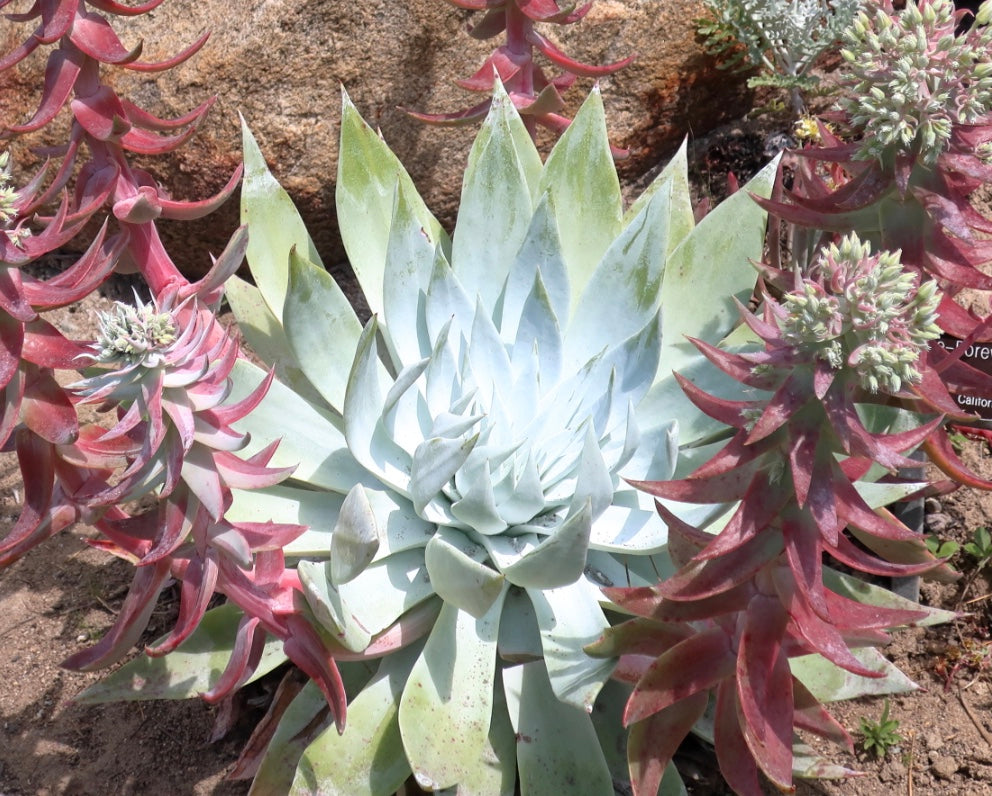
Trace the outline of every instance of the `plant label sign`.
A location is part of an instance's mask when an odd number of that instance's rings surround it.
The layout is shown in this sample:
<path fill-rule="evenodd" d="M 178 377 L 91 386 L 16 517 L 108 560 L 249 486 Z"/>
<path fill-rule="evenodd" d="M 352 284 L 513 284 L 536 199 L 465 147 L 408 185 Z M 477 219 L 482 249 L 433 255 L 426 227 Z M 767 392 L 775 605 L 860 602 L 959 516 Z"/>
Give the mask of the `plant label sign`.
<path fill-rule="evenodd" d="M 969 345 L 961 357 L 961 361 L 968 364 L 989 376 L 989 386 L 988 391 L 982 394 L 963 394 L 951 391 L 954 399 L 963 410 L 973 413 L 977 413 L 983 421 L 992 421 L 992 342 L 976 342 Z M 937 343 L 947 351 L 954 351 L 962 345 L 963 340 L 944 334 Z"/>

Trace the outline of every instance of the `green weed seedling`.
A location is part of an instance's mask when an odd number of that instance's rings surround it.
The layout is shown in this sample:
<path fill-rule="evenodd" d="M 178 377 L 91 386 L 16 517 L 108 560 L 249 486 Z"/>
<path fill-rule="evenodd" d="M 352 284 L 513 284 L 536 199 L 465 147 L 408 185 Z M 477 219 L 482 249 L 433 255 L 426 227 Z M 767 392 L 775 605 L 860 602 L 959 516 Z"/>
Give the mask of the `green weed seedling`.
<path fill-rule="evenodd" d="M 886 756 L 889 750 L 904 740 L 902 736 L 898 733 L 899 721 L 895 719 L 889 719 L 890 703 L 886 698 L 881 716 L 878 722 L 865 718 L 860 718 L 861 731 L 863 738 L 862 747 L 867 753 L 871 753 L 880 758 Z"/>

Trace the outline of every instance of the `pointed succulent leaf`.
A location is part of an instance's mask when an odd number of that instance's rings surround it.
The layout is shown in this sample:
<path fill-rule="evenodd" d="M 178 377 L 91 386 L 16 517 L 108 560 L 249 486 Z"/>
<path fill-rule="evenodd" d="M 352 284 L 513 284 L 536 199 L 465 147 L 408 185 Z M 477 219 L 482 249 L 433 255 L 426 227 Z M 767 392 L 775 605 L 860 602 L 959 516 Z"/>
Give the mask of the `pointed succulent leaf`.
<path fill-rule="evenodd" d="M 609 147 L 600 89 L 595 88 L 583 104 L 575 118 L 555 145 L 544 167 L 539 192 L 549 194 L 560 236 L 564 258 L 568 266 L 571 290 L 571 306 L 575 307 L 597 265 L 619 231 L 622 205 L 618 179 Z"/>
<path fill-rule="evenodd" d="M 162 657 L 138 656 L 82 692 L 74 701 L 84 704 L 95 704 L 116 701 L 131 701 L 161 699 L 181 699 L 194 697 L 211 689 L 224 670 L 234 647 L 237 628 L 243 614 L 234 606 L 229 604 L 212 609 L 206 613 L 197 628 L 186 641 L 170 654 Z M 255 680 L 282 664 L 286 659 L 278 639 L 269 639 L 257 668 L 248 682 Z"/>
<path fill-rule="evenodd" d="M 735 295 L 746 302 L 756 280 L 756 273 L 751 263 L 761 259 L 765 234 L 766 212 L 753 201 L 750 194 L 769 196 L 778 164 L 777 159 L 768 164 L 740 190 L 721 203 L 703 219 L 670 255 L 662 288 L 661 303 L 665 308 L 662 325 L 664 345 L 662 359 L 666 368 L 678 371 L 699 356 L 695 349 L 685 338 L 689 336 L 713 343 L 725 336 L 736 322 L 738 314 L 732 299 Z M 710 304 L 708 312 L 698 312 L 700 300 L 711 301 L 711 297 L 723 297 Z"/>
<path fill-rule="evenodd" d="M 468 778 L 487 748 L 493 706 L 498 628 L 503 601 L 500 597 L 485 615 L 478 619 L 446 602 L 421 654 L 415 663 L 402 693 L 399 711 L 399 724 L 405 749 L 417 782 L 423 788 L 435 790 L 454 786 Z M 435 730 L 440 727 L 445 728 L 445 738 L 441 739 Z"/>
<path fill-rule="evenodd" d="M 407 172 L 379 135 L 366 124 L 346 93 L 342 89 L 342 115 L 338 170 L 335 195 L 339 227 L 349 260 L 372 312 L 380 312 L 383 307 L 383 280 L 396 188 L 401 184 L 411 211 L 418 219 L 426 237 L 446 251 L 450 246 L 447 236 L 421 200 Z"/>
<path fill-rule="evenodd" d="M 257 143 L 246 122 L 242 118 L 242 129 L 245 169 L 242 188 L 241 222 L 250 228 L 247 256 L 253 277 L 272 313 L 281 320 L 284 316 L 284 304 L 287 288 L 286 264 L 293 249 L 312 263 L 323 265 L 320 257 L 290 197 L 272 175 Z"/>
<path fill-rule="evenodd" d="M 809 655 L 792 658 L 789 663 L 792 673 L 820 702 L 842 701 L 871 694 L 876 695 L 912 692 L 919 687 L 889 661 L 874 646 L 850 650 L 862 666 L 878 673 L 878 677 L 864 677 L 845 670 L 819 655 Z"/>
<path fill-rule="evenodd" d="M 572 367 L 580 366 L 606 345 L 615 344 L 640 331 L 657 313 L 669 242 L 669 222 L 671 214 L 672 184 L 670 180 L 655 192 L 651 199 L 614 240 L 591 276 L 580 298 L 565 338 L 566 364 Z M 610 295 L 610 302 L 603 302 L 603 295 Z"/>
<path fill-rule="evenodd" d="M 333 278 L 321 267 L 308 260 L 294 247 L 289 254 L 289 283 L 284 305 L 284 327 L 293 355 L 310 382 L 318 389 L 329 405 L 339 411 L 343 408 L 347 379 L 352 363 L 352 355 L 361 333 L 361 326 L 349 302 Z"/>
<path fill-rule="evenodd" d="M 669 201 L 668 238 L 666 257 L 675 249 L 694 228 L 695 223 L 689 187 L 687 154 L 688 142 L 686 138 L 670 161 L 626 211 L 623 218 L 623 226 L 626 227 L 631 221 L 642 213 L 646 205 L 652 201 L 655 193 L 664 188 L 669 189 L 671 193 Z"/>
<path fill-rule="evenodd" d="M 389 556 L 369 566 L 359 578 L 341 585 L 338 590 L 344 603 L 348 605 L 350 613 L 360 625 L 374 635 L 384 630 L 398 620 L 403 614 L 427 600 L 435 593 L 428 574 L 422 549 L 410 549 Z"/>
<path fill-rule="evenodd" d="M 452 244 L 452 266 L 469 297 L 474 300 L 478 294 L 486 307 L 493 307 L 515 257 L 527 233 L 533 211 L 533 196 L 541 171 L 540 157 L 510 100 L 498 80 L 488 116 L 476 138 L 469 156 Z"/>

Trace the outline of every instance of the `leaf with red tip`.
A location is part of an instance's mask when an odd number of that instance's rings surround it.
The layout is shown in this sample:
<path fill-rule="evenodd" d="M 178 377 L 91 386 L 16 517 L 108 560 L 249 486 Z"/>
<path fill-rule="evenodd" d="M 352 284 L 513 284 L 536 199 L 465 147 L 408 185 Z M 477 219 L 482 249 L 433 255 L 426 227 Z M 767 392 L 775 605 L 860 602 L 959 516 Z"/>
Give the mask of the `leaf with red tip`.
<path fill-rule="evenodd" d="M 745 385 L 766 391 L 776 391 L 783 380 L 781 374 L 773 372 L 769 373 L 755 373 L 756 368 L 754 363 L 741 355 L 726 351 L 699 339 L 688 337 L 688 339 L 702 354 L 722 371 L 735 380 Z"/>
<path fill-rule="evenodd" d="M 81 11 L 76 15 L 69 40 L 85 54 L 103 63 L 119 65 L 124 65 L 136 60 L 141 54 L 143 43 L 139 41 L 135 48 L 129 50 L 123 45 L 110 24 L 103 16 L 86 11 Z"/>
<path fill-rule="evenodd" d="M 747 438 L 747 443 L 754 443 L 770 435 L 794 418 L 801 407 L 813 398 L 812 373 L 806 368 L 797 368 L 790 374 L 767 402 L 764 410 L 752 428 Z"/>
<path fill-rule="evenodd" d="M 960 484 L 982 490 L 992 490 L 992 481 L 985 480 L 967 468 L 955 452 L 946 434 L 940 433 L 931 436 L 923 443 L 923 447 L 929 458 L 940 470 Z"/>
<path fill-rule="evenodd" d="M 642 618 L 624 622 L 606 629 L 600 638 L 584 647 L 585 652 L 594 657 L 606 658 L 629 654 L 659 656 L 692 636 L 692 630 L 685 625 L 662 622 Z"/>
<path fill-rule="evenodd" d="M 6 386 L 18 371 L 24 347 L 24 324 L 6 313 L 0 312 L 0 386 Z"/>
<path fill-rule="evenodd" d="M 775 602 L 784 606 L 800 636 L 807 641 L 811 648 L 842 668 L 864 677 L 880 677 L 884 674 L 867 668 L 852 654 L 838 629 L 829 622 L 823 620 L 813 611 L 803 591 L 798 589 L 790 571 L 783 568 L 773 573 L 773 579 L 778 596 Z M 778 644 L 782 643 L 782 636 Z"/>
<path fill-rule="evenodd" d="M 120 136 L 120 144 L 127 151 L 142 155 L 158 155 L 170 152 L 178 148 L 195 134 L 196 126 L 192 125 L 185 130 L 175 135 L 167 136 L 144 130 L 133 126 Z"/>
<path fill-rule="evenodd" d="M 636 54 L 610 64 L 598 66 L 581 63 L 572 59 L 559 49 L 548 39 L 536 31 L 531 30 L 526 33 L 526 39 L 551 61 L 558 66 L 570 72 L 583 77 L 600 77 L 608 75 L 632 63 L 636 56 Z"/>
<path fill-rule="evenodd" d="M 777 597 L 756 596 L 748 604 L 736 662 L 737 692 L 743 718 L 744 737 L 758 765 L 775 785 L 787 791 L 792 789 L 793 681 L 787 658 L 782 647 L 788 617 Z"/>
<path fill-rule="evenodd" d="M 227 486 L 237 489 L 255 489 L 274 485 L 284 480 L 296 469 L 296 465 L 279 468 L 265 468 L 241 459 L 235 455 L 226 451 L 215 451 L 212 455 L 218 472 Z"/>
<path fill-rule="evenodd" d="M 721 681 L 733 676 L 735 668 L 735 657 L 730 638 L 721 627 L 698 632 L 664 652 L 646 671 L 631 693 L 623 715 L 623 726 L 630 726 L 695 694 L 709 691 Z"/>
<path fill-rule="evenodd" d="M 765 791 L 759 781 L 757 765 L 745 740 L 741 727 L 740 709 L 734 681 L 728 681 L 721 684 L 717 691 L 714 731 L 714 744 L 721 773 L 735 793 L 739 796 L 764 796 Z"/>
<path fill-rule="evenodd" d="M 20 408 L 26 379 L 23 370 L 18 369 L 10 380 L 3 388 L 3 402 L 0 409 L 0 447 L 6 447 L 9 438 L 20 421 Z"/>
<path fill-rule="evenodd" d="M 16 439 L 16 449 L 24 490 L 24 502 L 17 520 L 4 538 L 0 542 L 0 554 L 7 553 L 34 531 L 51 508 L 54 489 L 55 472 L 54 467 L 54 450 L 50 444 L 25 429 L 18 431 Z"/>
<path fill-rule="evenodd" d="M 24 423 L 39 436 L 57 445 L 70 444 L 77 438 L 79 429 L 76 411 L 65 390 L 59 385 L 50 371 L 42 370 L 31 364 L 28 370 L 21 410 Z"/>
<path fill-rule="evenodd" d="M 783 541 L 780 533 L 762 533 L 751 539 L 732 552 L 718 558 L 691 562 L 673 576 L 658 586 L 659 592 L 666 598 L 679 601 L 691 601 L 713 596 L 737 587 L 749 579 L 760 569 L 783 552 Z"/>
<path fill-rule="evenodd" d="M 864 552 L 843 535 L 839 536 L 837 546 L 827 546 L 827 551 L 845 565 L 865 573 L 887 577 L 904 577 L 929 573 L 934 570 L 938 563 L 936 559 L 915 564 L 900 564 L 888 562 Z M 867 534 L 860 534 L 859 538 L 863 540 L 874 540 L 878 538 Z M 946 567 L 945 563 L 940 567 Z"/>
<path fill-rule="evenodd" d="M 327 700 L 339 733 L 344 732 L 346 720 L 347 698 L 343 682 L 333 658 L 329 655 L 318 634 L 304 617 L 296 614 L 285 617 L 290 634 L 283 644 L 287 656 L 312 679 L 316 682 Z"/>
<path fill-rule="evenodd" d="M 521 64 L 509 53 L 505 47 L 500 47 L 489 57 L 472 77 L 467 79 L 455 80 L 456 84 L 467 90 L 481 92 L 491 92 L 493 88 L 494 78 L 496 74 L 505 85 L 521 70 Z"/>
<path fill-rule="evenodd" d="M 826 588 L 824 592 L 831 622 L 840 630 L 853 629 L 886 629 L 912 625 L 927 618 L 929 614 L 926 610 L 910 610 L 887 608 L 849 599 Z"/>
<path fill-rule="evenodd" d="M 755 476 L 747 492 L 729 521 L 719 533 L 696 558 L 700 560 L 710 559 L 731 553 L 759 533 L 776 532 L 770 528 L 790 497 L 789 492 L 770 482 L 766 472 L 758 472 Z"/>
<path fill-rule="evenodd" d="M 571 24 L 580 20 L 588 13 L 592 6 L 592 2 L 588 2 L 577 9 L 574 3 L 561 7 L 553 0 L 517 0 L 517 5 L 526 16 L 537 22 L 561 24 Z"/>
<path fill-rule="evenodd" d="M 120 64 L 129 70 L 143 72 L 157 72 L 166 71 L 180 65 L 201 49 L 211 35 L 207 32 L 203 34 L 192 44 L 173 57 L 158 62 L 149 62 L 133 61 Z"/>
<path fill-rule="evenodd" d="M 70 96 L 80 71 L 79 57 L 75 53 L 64 50 L 56 50 L 49 58 L 45 71 L 42 96 L 39 106 L 30 120 L 20 125 L 14 125 L 6 129 L 13 133 L 21 134 L 38 130 L 50 123 L 61 110 Z"/>
<path fill-rule="evenodd" d="M 56 0 L 56 2 L 41 2 L 42 22 L 41 28 L 34 33 L 43 43 L 48 44 L 56 42 L 68 33 L 72 27 L 79 8 L 79 0 Z"/>
<path fill-rule="evenodd" d="M 44 368 L 69 370 L 80 367 L 81 358 L 90 355 L 89 349 L 73 341 L 68 340 L 53 325 L 39 318 L 25 326 L 25 335 L 21 356 L 26 360 Z"/>
<path fill-rule="evenodd" d="M 744 427 L 751 412 L 763 406 L 764 402 L 756 401 L 735 401 L 717 397 L 706 392 L 678 373 L 673 373 L 675 378 L 686 396 L 701 411 L 725 425 L 739 429 Z"/>
<path fill-rule="evenodd" d="M 199 219 L 215 211 L 229 199 L 240 182 L 243 171 L 243 164 L 239 164 L 226 184 L 213 196 L 197 201 L 178 201 L 159 196 L 158 203 L 162 211 L 162 217 L 167 219 L 187 221 Z"/>
<path fill-rule="evenodd" d="M 429 114 L 401 107 L 400 109 L 409 116 L 426 123 L 438 126 L 458 126 L 467 125 L 482 119 L 488 114 L 491 104 L 491 98 L 463 111 L 441 114 Z"/>
<path fill-rule="evenodd" d="M 207 704 L 215 704 L 235 691 L 248 680 L 257 668 L 265 646 L 266 634 L 258 618 L 250 616 L 246 616 L 241 619 L 236 634 L 234 646 L 226 668 L 210 690 L 199 695 Z"/>
<path fill-rule="evenodd" d="M 816 613 L 825 620 L 830 620 L 822 584 L 822 551 L 819 530 L 808 513 L 796 510 L 794 506 L 785 512 L 782 525 L 786 557 L 790 570 L 795 580 L 795 585 Z"/>
<path fill-rule="evenodd" d="M 184 573 L 180 593 L 180 607 L 175 626 L 166 638 L 156 645 L 146 645 L 145 653 L 152 657 L 159 657 L 173 651 L 195 631 L 204 615 L 213 596 L 218 572 L 215 560 L 216 553 L 208 549 L 204 558 L 197 556 L 191 559 Z"/>
<path fill-rule="evenodd" d="M 99 141 L 106 141 L 124 134 L 130 126 L 126 113 L 120 100 L 110 87 L 103 85 L 87 97 L 73 99 L 70 104 L 74 117 L 87 132 Z"/>
<path fill-rule="evenodd" d="M 157 603 L 157 599 L 169 576 L 171 561 L 163 560 L 152 566 L 137 567 L 130 588 L 113 627 L 96 644 L 67 658 L 61 665 L 65 668 L 78 671 L 89 671 L 109 665 L 124 656 L 137 642 L 144 630 Z"/>
<path fill-rule="evenodd" d="M 699 692 L 631 727 L 627 741 L 627 753 L 633 796 L 656 796 L 666 769 L 679 746 L 705 711 L 707 703 L 707 693 Z"/>
<path fill-rule="evenodd" d="M 853 741 L 844 727 L 835 720 L 825 708 L 798 679 L 793 678 L 793 692 L 794 706 L 793 717 L 794 725 L 798 728 L 815 734 L 842 747 L 852 754 L 854 753 Z"/>

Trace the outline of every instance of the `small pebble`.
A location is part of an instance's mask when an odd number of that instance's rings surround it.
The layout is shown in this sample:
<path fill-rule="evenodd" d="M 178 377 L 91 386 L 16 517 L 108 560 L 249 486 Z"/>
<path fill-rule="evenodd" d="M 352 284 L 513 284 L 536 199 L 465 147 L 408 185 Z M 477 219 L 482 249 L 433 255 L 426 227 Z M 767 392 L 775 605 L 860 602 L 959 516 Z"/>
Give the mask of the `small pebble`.
<path fill-rule="evenodd" d="M 949 756 L 940 756 L 931 764 L 931 770 L 936 777 L 947 780 L 952 779 L 959 767 L 956 759 Z"/>
<path fill-rule="evenodd" d="M 940 501 L 935 498 L 931 497 L 925 500 L 924 505 L 926 513 L 931 514 L 940 513 L 942 510 L 942 505 Z"/>
<path fill-rule="evenodd" d="M 81 643 L 86 641 L 90 638 L 87 633 L 80 633 L 76 638 L 76 643 Z"/>

